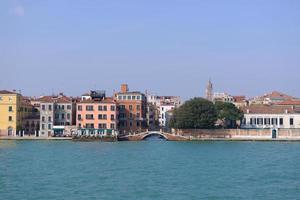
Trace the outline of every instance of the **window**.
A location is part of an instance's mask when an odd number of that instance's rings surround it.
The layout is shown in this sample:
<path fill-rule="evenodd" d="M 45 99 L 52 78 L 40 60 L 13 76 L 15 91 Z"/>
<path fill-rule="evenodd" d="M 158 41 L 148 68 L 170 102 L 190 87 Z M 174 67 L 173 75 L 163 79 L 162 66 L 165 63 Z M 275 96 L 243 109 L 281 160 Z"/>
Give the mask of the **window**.
<path fill-rule="evenodd" d="M 140 107 L 142 106 L 138 105 L 136 107 L 137 110 L 140 110 Z"/>
<path fill-rule="evenodd" d="M 130 100 L 131 100 L 131 96 L 127 96 L 127 99 Z"/>
<path fill-rule="evenodd" d="M 45 118 L 46 117 L 42 116 L 42 122 L 45 122 Z"/>
<path fill-rule="evenodd" d="M 67 109 L 70 110 L 71 110 L 71 105 L 67 105 Z"/>
<path fill-rule="evenodd" d="M 139 96 L 137 96 L 137 100 L 140 100 L 141 97 Z"/>
<path fill-rule="evenodd" d="M 98 105 L 98 111 L 102 111 L 103 109 L 104 108 L 100 105 L 99 107 Z"/>
<path fill-rule="evenodd" d="M 92 122 L 91 124 L 87 123 L 86 126 L 86 128 L 90 128 L 93 129 L 94 128 L 94 124 Z"/>
<path fill-rule="evenodd" d="M 78 111 L 82 111 L 82 106 L 80 104 L 78 107 Z"/>
<path fill-rule="evenodd" d="M 70 113 L 67 113 L 67 118 L 69 121 L 70 117 Z"/>
<path fill-rule="evenodd" d="M 122 97 L 120 96 L 118 96 L 118 100 L 121 100 Z"/>
<path fill-rule="evenodd" d="M 45 124 L 42 124 L 42 130 L 45 130 Z"/>
<path fill-rule="evenodd" d="M 87 120 L 92 120 L 93 118 L 93 114 L 87 114 L 86 117 Z"/>
<path fill-rule="evenodd" d="M 266 125 L 270 125 L 270 118 L 265 118 L 264 121 L 265 126 Z"/>
<path fill-rule="evenodd" d="M 253 120 L 254 119 L 250 118 L 250 125 L 253 125 Z"/>
<path fill-rule="evenodd" d="M 78 117 L 78 121 L 79 120 L 83 119 L 81 118 L 81 114 L 78 114 L 77 119 Z"/>
<path fill-rule="evenodd" d="M 123 100 L 126 100 L 126 96 L 123 96 Z"/>
<path fill-rule="evenodd" d="M 278 123 L 278 119 L 276 118 L 272 118 L 272 125 L 277 125 Z"/>
<path fill-rule="evenodd" d="M 49 123 L 50 122 L 52 121 L 50 115 L 48 118 Z"/>
<path fill-rule="evenodd" d="M 103 119 L 107 119 L 107 115 L 105 114 L 103 114 Z"/>
<path fill-rule="evenodd" d="M 103 110 L 106 111 L 107 111 L 107 106 L 103 106 Z"/>
<path fill-rule="evenodd" d="M 42 105 L 42 110 L 45 110 L 45 105 Z"/>
<path fill-rule="evenodd" d="M 51 124 L 48 124 L 48 129 L 51 129 Z"/>
<path fill-rule="evenodd" d="M 129 110 L 133 110 L 133 109 L 132 105 L 129 105 Z"/>
<path fill-rule="evenodd" d="M 136 98 L 136 96 L 132 96 L 132 100 L 135 100 Z"/>
<path fill-rule="evenodd" d="M 133 117 L 133 114 L 131 112 L 130 114 L 130 119 L 134 118 Z"/>
<path fill-rule="evenodd" d="M 140 122 L 137 121 L 136 124 L 138 128 L 140 126 Z"/>
<path fill-rule="evenodd" d="M 280 125 L 283 125 L 283 118 L 280 118 L 279 123 L 280 121 Z"/>
<path fill-rule="evenodd" d="M 55 119 L 59 119 L 59 114 L 55 114 Z"/>
<path fill-rule="evenodd" d="M 48 105 L 48 110 L 52 111 L 50 110 L 52 110 L 52 105 Z"/>
<path fill-rule="evenodd" d="M 62 120 L 63 119 L 65 119 L 65 114 L 63 112 L 61 115 Z"/>
<path fill-rule="evenodd" d="M 110 129 L 115 129 L 115 124 L 110 124 Z"/>
<path fill-rule="evenodd" d="M 140 118 L 140 113 L 137 113 L 136 116 L 138 118 Z"/>
<path fill-rule="evenodd" d="M 125 105 L 120 105 L 120 110 L 125 110 Z"/>
<path fill-rule="evenodd" d="M 80 124 L 79 122 L 78 127 L 81 128 L 81 123 Z"/>
<path fill-rule="evenodd" d="M 89 105 L 87 107 L 86 105 L 86 110 L 89 111 L 93 111 L 93 106 Z"/>
<path fill-rule="evenodd" d="M 12 106 L 9 106 L 9 107 L 8 111 L 11 112 L 13 111 Z"/>
<path fill-rule="evenodd" d="M 111 106 L 110 110 L 111 108 L 111 111 L 115 111 L 115 106 Z"/>
<path fill-rule="evenodd" d="M 14 121 L 12 119 L 12 116 L 9 116 L 8 120 L 10 121 Z"/>
<path fill-rule="evenodd" d="M 112 114 L 111 116 L 111 120 L 115 120 L 115 115 Z"/>
<path fill-rule="evenodd" d="M 62 110 L 64 110 L 64 105 L 61 106 Z"/>
<path fill-rule="evenodd" d="M 102 114 L 98 114 L 98 119 L 103 119 L 103 118 Z"/>
<path fill-rule="evenodd" d="M 290 118 L 290 125 L 293 126 L 294 124 L 294 119 L 292 118 Z"/>
<path fill-rule="evenodd" d="M 133 124 L 132 123 L 131 121 L 129 125 L 130 125 L 130 126 L 131 128 Z"/>

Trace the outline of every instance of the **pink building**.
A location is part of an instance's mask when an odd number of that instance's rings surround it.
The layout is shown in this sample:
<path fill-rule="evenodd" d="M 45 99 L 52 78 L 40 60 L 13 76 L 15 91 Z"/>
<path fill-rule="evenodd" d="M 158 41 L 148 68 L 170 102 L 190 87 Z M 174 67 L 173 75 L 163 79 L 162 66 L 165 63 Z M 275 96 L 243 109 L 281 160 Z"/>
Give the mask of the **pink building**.
<path fill-rule="evenodd" d="M 116 130 L 117 128 L 117 105 L 116 101 L 111 98 L 106 98 L 102 99 L 90 99 L 82 100 L 81 102 L 77 103 L 77 109 L 76 124 L 77 128 L 82 129 L 89 129 L 112 130 Z"/>

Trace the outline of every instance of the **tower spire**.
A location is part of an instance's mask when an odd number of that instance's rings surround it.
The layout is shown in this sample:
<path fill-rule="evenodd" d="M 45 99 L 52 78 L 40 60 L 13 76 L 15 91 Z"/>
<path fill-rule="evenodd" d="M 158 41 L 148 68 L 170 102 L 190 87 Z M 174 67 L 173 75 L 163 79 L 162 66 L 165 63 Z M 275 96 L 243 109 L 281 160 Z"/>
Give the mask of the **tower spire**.
<path fill-rule="evenodd" d="M 206 89 L 206 94 L 205 95 L 207 100 L 212 101 L 213 101 L 213 85 L 210 78 L 209 79 Z"/>

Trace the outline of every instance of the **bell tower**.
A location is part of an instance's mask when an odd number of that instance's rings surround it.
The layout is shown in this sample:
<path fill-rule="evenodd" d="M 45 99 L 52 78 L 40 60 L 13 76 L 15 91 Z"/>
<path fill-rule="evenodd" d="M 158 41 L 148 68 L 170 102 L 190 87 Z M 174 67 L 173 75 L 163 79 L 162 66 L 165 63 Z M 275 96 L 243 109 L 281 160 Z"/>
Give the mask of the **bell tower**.
<path fill-rule="evenodd" d="M 207 100 L 212 101 L 213 101 L 213 85 L 210 79 L 209 79 L 206 89 L 205 96 Z"/>

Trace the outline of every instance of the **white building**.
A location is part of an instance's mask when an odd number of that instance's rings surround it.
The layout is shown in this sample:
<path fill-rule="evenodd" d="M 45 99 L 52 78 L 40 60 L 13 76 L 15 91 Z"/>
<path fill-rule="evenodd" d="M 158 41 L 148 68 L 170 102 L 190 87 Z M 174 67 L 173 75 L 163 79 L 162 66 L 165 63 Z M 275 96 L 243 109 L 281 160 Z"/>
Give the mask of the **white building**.
<path fill-rule="evenodd" d="M 252 105 L 247 107 L 243 107 L 244 117 L 243 122 L 242 120 L 241 128 L 252 129 L 291 129 L 300 128 L 300 109 L 294 106 L 269 105 Z"/>
<path fill-rule="evenodd" d="M 161 127 L 165 127 L 166 125 L 167 120 L 166 113 L 169 111 L 174 109 L 175 107 L 175 105 L 171 104 L 161 104 L 159 110 L 160 108 L 159 117 L 159 124 Z"/>

